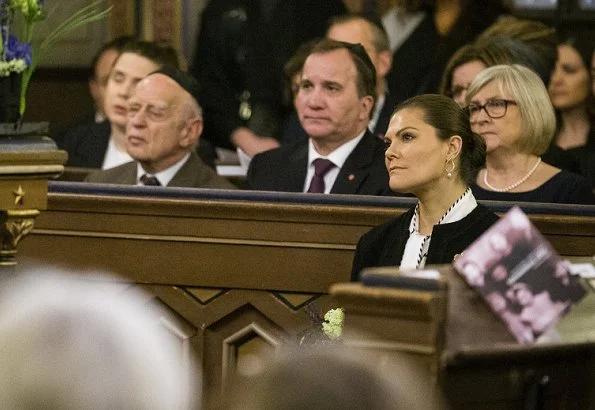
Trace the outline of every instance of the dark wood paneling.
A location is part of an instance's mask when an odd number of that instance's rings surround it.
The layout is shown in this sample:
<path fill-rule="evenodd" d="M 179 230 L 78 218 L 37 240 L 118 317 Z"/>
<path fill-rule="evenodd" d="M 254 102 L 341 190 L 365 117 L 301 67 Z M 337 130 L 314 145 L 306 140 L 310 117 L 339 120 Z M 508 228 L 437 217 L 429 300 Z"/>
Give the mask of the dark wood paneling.
<path fill-rule="evenodd" d="M 304 306 L 311 300 L 322 313 L 335 304 L 328 294 L 330 284 L 349 281 L 353 253 L 359 237 L 371 227 L 404 211 L 403 207 L 389 207 L 381 200 L 354 198 L 352 203 L 347 200 L 312 202 L 282 202 L 283 194 L 270 195 L 271 200 L 248 200 L 260 194 L 247 192 L 229 192 L 230 198 L 210 197 L 201 190 L 174 190 L 127 187 L 124 194 L 103 186 L 54 183 L 48 197 L 48 209 L 37 218 L 34 231 L 19 245 L 17 273 L 42 263 L 67 267 L 83 274 L 91 270 L 109 271 L 119 275 L 122 281 L 135 283 L 145 288 L 172 311 L 173 329 L 180 329 L 181 343 L 194 353 L 203 371 L 203 388 L 219 393 L 241 359 L 244 349 L 252 349 L 254 345 L 269 346 L 263 354 L 271 354 L 285 344 L 296 342 L 297 336 L 312 326 Z M 595 216 L 530 214 L 530 218 L 561 253 L 573 255 L 591 255 L 595 246 Z M 74 186 L 75 194 L 60 190 L 60 186 Z M 150 192 L 162 196 L 146 196 Z"/>

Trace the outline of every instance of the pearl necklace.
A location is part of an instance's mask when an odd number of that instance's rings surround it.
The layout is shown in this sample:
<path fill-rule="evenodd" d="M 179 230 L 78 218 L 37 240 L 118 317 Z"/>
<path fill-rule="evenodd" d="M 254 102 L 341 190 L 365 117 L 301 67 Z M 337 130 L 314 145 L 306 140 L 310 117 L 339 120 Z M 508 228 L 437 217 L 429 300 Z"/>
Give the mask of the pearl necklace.
<path fill-rule="evenodd" d="M 541 158 L 540 156 L 534 166 L 530 169 L 528 173 L 516 182 L 502 189 L 493 187 L 488 181 L 488 171 L 486 167 L 485 171 L 483 181 L 485 185 L 493 191 L 498 192 L 507 192 L 517 187 L 523 183 L 534 173 L 541 162 Z"/>

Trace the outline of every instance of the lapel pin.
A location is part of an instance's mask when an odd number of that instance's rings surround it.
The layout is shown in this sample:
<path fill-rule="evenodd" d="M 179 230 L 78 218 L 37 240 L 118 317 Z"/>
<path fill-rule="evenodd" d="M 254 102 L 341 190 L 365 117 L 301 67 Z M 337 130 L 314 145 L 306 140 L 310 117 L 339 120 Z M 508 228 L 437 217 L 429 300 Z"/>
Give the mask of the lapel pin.
<path fill-rule="evenodd" d="M 349 182 L 350 181 L 353 181 L 355 178 L 356 177 L 352 174 L 351 173 L 348 177 Z"/>

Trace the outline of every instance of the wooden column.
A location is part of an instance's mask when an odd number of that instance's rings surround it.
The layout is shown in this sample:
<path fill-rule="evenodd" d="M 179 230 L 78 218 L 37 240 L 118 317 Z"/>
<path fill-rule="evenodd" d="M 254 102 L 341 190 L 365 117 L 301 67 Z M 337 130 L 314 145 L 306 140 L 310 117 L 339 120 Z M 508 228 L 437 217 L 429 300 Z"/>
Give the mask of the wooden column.
<path fill-rule="evenodd" d="M 181 36 L 182 22 L 181 11 L 182 5 L 180 0 L 145 0 L 142 12 L 142 37 L 148 40 L 161 41 L 170 44 L 177 49 L 181 49 Z"/>
<path fill-rule="evenodd" d="M 48 179 L 56 177 L 63 171 L 67 156 L 66 152 L 58 150 L 54 142 L 47 137 L 42 136 L 47 130 L 47 124 L 41 126 L 29 124 L 24 124 L 17 134 L 12 124 L 0 124 L 0 266 L 5 267 L 15 266 L 16 262 L 17 245 L 33 228 L 35 219 L 41 211 L 47 209 L 47 191 Z"/>
<path fill-rule="evenodd" d="M 110 0 L 110 4 L 113 8 L 109 16 L 110 38 L 115 38 L 124 35 L 133 35 L 138 31 L 135 22 L 136 6 L 137 0 Z"/>

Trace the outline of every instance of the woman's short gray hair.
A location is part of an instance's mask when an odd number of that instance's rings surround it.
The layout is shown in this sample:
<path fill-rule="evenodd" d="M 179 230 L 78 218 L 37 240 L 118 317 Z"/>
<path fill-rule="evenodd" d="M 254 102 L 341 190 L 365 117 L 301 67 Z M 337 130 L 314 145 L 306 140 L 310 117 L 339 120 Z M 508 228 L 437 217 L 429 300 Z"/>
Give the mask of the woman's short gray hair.
<path fill-rule="evenodd" d="M 499 88 L 501 93 L 514 100 L 519 108 L 521 116 L 521 151 L 536 155 L 542 155 L 549 147 L 556 129 L 556 117 L 547 90 L 539 76 L 533 71 L 523 66 L 515 64 L 513 65 L 498 65 L 490 67 L 480 72 L 469 86 L 466 97 L 467 105 L 479 91 L 489 83 L 495 83 Z"/>

